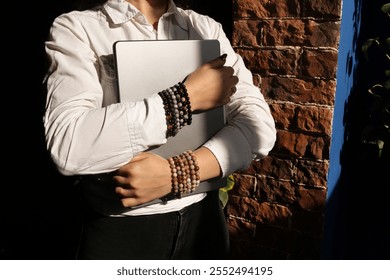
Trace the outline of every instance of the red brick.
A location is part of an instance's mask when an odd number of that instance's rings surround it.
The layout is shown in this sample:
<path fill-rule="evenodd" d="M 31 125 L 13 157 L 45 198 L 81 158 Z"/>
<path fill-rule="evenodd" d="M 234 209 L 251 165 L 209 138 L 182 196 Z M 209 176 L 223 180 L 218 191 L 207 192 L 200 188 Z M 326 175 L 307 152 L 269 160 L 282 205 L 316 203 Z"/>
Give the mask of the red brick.
<path fill-rule="evenodd" d="M 232 44 L 235 46 L 248 46 L 252 47 L 261 45 L 261 25 L 259 21 L 247 20 L 240 20 L 234 22 L 234 29 L 237 31 L 233 33 L 232 40 Z"/>
<path fill-rule="evenodd" d="M 327 176 L 329 169 L 329 160 L 319 161 L 297 159 L 294 165 L 294 172 L 293 181 L 301 185 L 305 186 L 309 188 L 317 187 L 322 188 L 326 188 L 327 184 Z"/>
<path fill-rule="evenodd" d="M 305 80 L 297 78 L 277 77 L 261 77 L 261 90 L 265 98 L 280 101 L 288 101 L 302 104 L 307 103 L 312 103 L 333 106 L 336 87 L 336 80 L 323 80 L 315 79 Z"/>
<path fill-rule="evenodd" d="M 260 175 L 275 178 L 282 180 L 290 180 L 294 176 L 293 169 L 293 164 L 291 159 L 281 159 L 270 155 L 258 161 L 253 161 L 249 169 L 244 172 L 253 176 Z"/>
<path fill-rule="evenodd" d="M 315 50 L 317 51 L 305 50 L 302 55 L 302 61 L 300 64 L 305 67 L 301 67 L 302 72 L 300 73 L 304 76 L 314 77 L 318 77 L 324 79 L 333 79 L 336 77 L 337 69 L 337 62 L 338 52 L 334 50 Z"/>
<path fill-rule="evenodd" d="M 339 24 L 334 22 L 319 22 L 311 20 L 289 19 L 284 19 L 282 20 L 278 19 L 276 20 L 264 20 L 261 25 L 263 30 L 261 34 L 263 33 L 261 45 L 264 46 L 284 46 L 327 47 L 337 47 L 339 42 Z M 247 35 L 243 32 L 243 36 Z"/>
<path fill-rule="evenodd" d="M 324 136 L 316 136 L 308 135 L 300 133 L 296 133 L 285 131 L 278 131 L 277 136 L 277 140 L 272 152 L 279 154 L 283 154 L 287 156 L 298 157 L 304 157 L 310 159 L 317 159 L 321 160 L 325 159 L 329 159 L 330 137 Z"/>
<path fill-rule="evenodd" d="M 320 46 L 325 47 L 329 47 L 338 48 L 340 39 L 340 22 L 336 21 L 328 21 L 326 22 L 310 20 L 306 22 L 305 32 L 306 30 L 306 37 L 303 43 L 306 46 L 318 47 Z"/>
<path fill-rule="evenodd" d="M 255 224 L 229 217 L 228 216 L 229 226 L 229 232 L 232 237 L 236 239 L 249 239 L 253 238 L 255 234 L 256 228 Z"/>
<path fill-rule="evenodd" d="M 294 131 L 311 132 L 327 135 L 331 135 L 333 113 L 332 109 L 328 108 L 312 106 L 304 106 L 296 104 L 288 103 L 271 103 L 270 106 L 272 114 L 275 120 L 276 125 L 278 129 Z"/>
<path fill-rule="evenodd" d="M 329 168 L 329 154 L 334 103 L 336 88 L 336 79 L 341 9 L 341 1 L 299 0 L 274 1 L 252 0 L 233 0 L 234 25 L 232 42 L 236 51 L 241 54 L 248 68 L 252 71 L 254 84 L 259 87 L 270 106 L 278 130 L 277 141 L 269 156 L 259 161 L 253 161 L 247 170 L 235 173 L 236 185 L 229 195 L 227 209 L 233 259 L 318 259 L 320 255 L 323 230 L 323 221 L 327 187 L 327 176 Z"/>
<path fill-rule="evenodd" d="M 283 206 L 269 203 L 265 202 L 260 203 L 250 198 L 244 198 L 236 196 L 229 196 L 229 202 L 226 207 L 227 207 L 227 213 L 233 217 L 240 218 L 252 223 L 263 223 L 269 225 L 283 227 L 288 227 L 290 223 L 290 219 L 292 213 L 288 207 Z"/>
<path fill-rule="evenodd" d="M 298 199 L 297 194 L 297 190 L 298 186 L 294 183 L 290 181 L 279 180 L 276 178 L 266 178 L 262 177 L 258 179 L 257 187 L 255 195 L 258 201 L 266 201 L 272 203 L 276 203 L 282 205 L 291 205 L 295 203 Z"/>
<path fill-rule="evenodd" d="M 272 75 L 298 75 L 298 64 L 300 57 L 300 50 L 295 48 L 275 49 L 264 49 L 250 50 L 246 49 L 236 48 L 237 53 L 241 55 L 247 67 L 253 72 L 259 74 L 263 76 Z"/>
<path fill-rule="evenodd" d="M 229 196 L 231 195 L 235 195 L 243 197 L 254 197 L 257 186 L 257 179 L 255 176 L 245 175 L 240 175 L 236 174 L 234 175 L 235 183 L 233 189 L 229 191 Z"/>
<path fill-rule="evenodd" d="M 283 1 L 279 0 L 273 1 L 264 1 L 242 0 L 233 0 L 233 13 L 234 17 L 239 18 L 257 18 L 280 17 L 295 17 L 299 15 L 301 10 L 301 5 L 302 1 L 296 0 L 287 0 Z"/>
<path fill-rule="evenodd" d="M 324 188 L 313 188 L 309 189 L 302 187 L 301 186 L 298 190 L 298 194 L 299 198 L 298 200 L 299 206 L 303 209 L 316 211 L 321 213 L 323 212 L 325 208 L 326 198 L 326 189 Z"/>
<path fill-rule="evenodd" d="M 304 1 L 303 3 L 305 4 L 304 8 L 304 12 L 303 16 L 307 17 L 324 18 L 331 19 L 331 18 L 336 20 L 340 19 L 341 15 L 341 1 L 327 0 L 328 1 L 320 0 L 312 0 L 308 1 Z"/>

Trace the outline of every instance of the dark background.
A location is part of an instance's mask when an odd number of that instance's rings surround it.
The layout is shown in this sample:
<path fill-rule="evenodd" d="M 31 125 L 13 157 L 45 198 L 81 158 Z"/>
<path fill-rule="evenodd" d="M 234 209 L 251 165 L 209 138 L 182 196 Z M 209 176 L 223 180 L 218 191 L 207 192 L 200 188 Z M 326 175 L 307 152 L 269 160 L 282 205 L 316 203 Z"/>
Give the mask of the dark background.
<path fill-rule="evenodd" d="M 52 166 L 45 151 L 44 136 L 42 121 L 45 98 L 42 83 L 45 68 L 44 55 L 44 44 L 51 22 L 56 15 L 70 8 L 71 1 L 59 1 L 44 1 L 37 4 L 32 3 L 24 4 L 19 3 L 22 7 L 11 7 L 19 13 L 9 21 L 6 26 L 12 31 L 5 39 L 9 42 L 4 57 L 9 66 L 4 81 L 8 86 L 7 92 L 3 92 L 5 96 L 3 110 L 8 111 L 7 116 L 3 117 L 3 122 L 7 128 L 7 133 L 3 135 L 4 161 L 6 168 L 3 172 L 3 181 L 1 187 L 0 220 L 1 224 L 0 239 L 0 259 L 62 259 L 71 257 L 73 250 L 72 246 L 78 232 L 76 211 L 77 207 L 76 198 L 73 194 L 73 190 L 66 182 L 65 178 L 61 178 Z"/>
<path fill-rule="evenodd" d="M 6 167 L 3 171 L 3 180 L 0 191 L 0 259 L 74 259 L 80 230 L 80 206 L 77 189 L 72 185 L 72 179 L 61 176 L 52 165 L 45 148 L 42 120 L 44 109 L 45 95 L 42 84 L 46 66 L 45 62 L 44 43 L 47 37 L 51 23 L 55 17 L 74 8 L 75 0 L 46 0 L 35 3 L 18 3 L 21 7 L 9 7 L 18 13 L 5 23 L 7 31 L 3 38 L 7 43 L 3 53 L 3 60 L 7 66 L 4 70 L 3 81 L 7 89 L 3 91 L 3 133 L 2 137 L 3 149 L 3 163 Z M 197 11 L 212 16 L 223 24 L 229 37 L 231 33 L 231 1 L 221 0 L 205 1 L 207 0 L 191 1 L 181 1 Z"/>
<path fill-rule="evenodd" d="M 361 24 L 360 29 L 356 30 L 357 62 L 354 83 L 345 106 L 344 115 L 345 131 L 343 148 L 340 159 L 342 168 L 339 180 L 334 193 L 327 201 L 327 210 L 334 211 L 334 215 L 330 215 L 329 227 L 324 226 L 326 231 L 333 227 L 333 244 L 324 251 L 334 251 L 327 257 L 333 259 L 390 259 L 390 209 L 389 205 L 390 189 L 390 130 L 384 131 L 381 139 L 385 142 L 382 157 L 378 157 L 378 149 L 376 145 L 364 143 L 365 128 L 370 127 L 383 128 L 382 122 L 390 123 L 389 114 L 380 114 L 380 119 L 373 108 L 381 108 L 376 105 L 376 100 L 367 90 L 376 84 L 382 84 L 390 78 L 385 76 L 385 69 L 390 70 L 390 60 L 385 58 L 385 51 L 378 47 L 373 46 L 369 52 L 369 60 L 365 59 L 362 50 L 362 46 L 367 39 L 376 38 L 380 40 L 390 38 L 389 17 L 380 10 L 382 6 L 390 0 L 379 0 L 375 1 L 363 0 L 354 0 L 362 4 L 361 11 Z M 387 91 L 387 103 L 388 107 L 390 100 L 389 91 Z"/>

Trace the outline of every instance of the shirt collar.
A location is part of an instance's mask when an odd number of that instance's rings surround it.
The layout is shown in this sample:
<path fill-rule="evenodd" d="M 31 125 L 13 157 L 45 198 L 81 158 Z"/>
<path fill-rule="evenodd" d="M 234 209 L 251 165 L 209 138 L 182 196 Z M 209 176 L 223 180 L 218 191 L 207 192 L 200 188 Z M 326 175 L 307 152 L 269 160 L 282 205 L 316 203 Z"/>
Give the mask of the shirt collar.
<path fill-rule="evenodd" d="M 121 24 L 126 22 L 131 19 L 135 16 L 141 12 L 128 2 L 124 0 L 108 0 L 103 6 L 103 8 L 114 24 Z M 185 20 L 177 7 L 173 1 L 174 0 L 170 0 L 167 12 L 164 14 L 165 16 L 174 15 L 178 24 L 182 29 L 187 30 L 188 28 Z"/>

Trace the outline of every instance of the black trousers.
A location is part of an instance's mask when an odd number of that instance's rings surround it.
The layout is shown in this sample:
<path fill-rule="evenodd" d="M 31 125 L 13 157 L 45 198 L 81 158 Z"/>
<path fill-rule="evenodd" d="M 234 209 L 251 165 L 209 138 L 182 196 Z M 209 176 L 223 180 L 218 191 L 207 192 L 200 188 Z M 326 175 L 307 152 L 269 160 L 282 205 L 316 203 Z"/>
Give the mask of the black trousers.
<path fill-rule="evenodd" d="M 153 259 L 157 260 L 168 259 L 226 259 L 229 248 L 229 240 L 226 219 L 220 204 L 217 191 L 210 192 L 203 200 L 179 211 L 162 214 L 121 217 L 108 217 L 90 213 L 86 215 L 77 259 L 101 259 L 105 260 L 116 259 Z"/>

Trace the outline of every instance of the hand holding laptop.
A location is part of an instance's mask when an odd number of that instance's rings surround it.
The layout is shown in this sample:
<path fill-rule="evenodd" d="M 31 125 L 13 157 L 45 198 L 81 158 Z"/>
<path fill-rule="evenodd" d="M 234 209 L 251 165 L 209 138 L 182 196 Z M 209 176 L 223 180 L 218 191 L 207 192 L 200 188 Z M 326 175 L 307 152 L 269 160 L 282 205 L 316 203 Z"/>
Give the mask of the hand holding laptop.
<path fill-rule="evenodd" d="M 225 54 L 221 56 L 205 64 L 204 64 L 189 75 L 185 82 L 190 98 L 193 111 L 203 111 L 227 104 L 230 100 L 231 95 L 235 92 L 235 86 L 238 81 L 238 77 L 233 75 L 233 68 L 224 66 L 226 60 L 226 56 Z"/>

